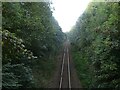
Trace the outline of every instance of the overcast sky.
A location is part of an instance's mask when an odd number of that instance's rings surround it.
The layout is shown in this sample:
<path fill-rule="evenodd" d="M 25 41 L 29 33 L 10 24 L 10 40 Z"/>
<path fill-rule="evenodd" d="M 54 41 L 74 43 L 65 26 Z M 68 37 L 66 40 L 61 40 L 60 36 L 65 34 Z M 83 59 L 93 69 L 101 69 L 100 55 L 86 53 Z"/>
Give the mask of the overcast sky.
<path fill-rule="evenodd" d="M 61 27 L 63 31 L 64 32 L 68 32 L 71 28 L 74 24 L 75 25 L 76 22 L 79 16 L 83 13 L 87 6 L 90 1 L 91 0 L 52 0 L 53 4 L 54 8 L 55 6 L 55 12 L 54 10 L 53 15 L 56 19 Z"/>

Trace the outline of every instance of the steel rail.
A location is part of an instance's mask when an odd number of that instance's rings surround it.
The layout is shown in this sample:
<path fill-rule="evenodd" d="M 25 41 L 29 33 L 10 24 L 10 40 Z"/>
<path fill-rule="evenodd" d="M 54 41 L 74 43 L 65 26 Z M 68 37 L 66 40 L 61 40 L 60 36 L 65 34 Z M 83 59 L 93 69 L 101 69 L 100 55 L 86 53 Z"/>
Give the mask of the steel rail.
<path fill-rule="evenodd" d="M 61 75 L 59 88 L 63 87 L 62 86 L 63 74 L 64 67 L 65 55 L 65 48 L 64 51 L 63 60 L 62 64 Z"/>
<path fill-rule="evenodd" d="M 70 63 L 69 54 L 68 47 L 67 49 L 68 61 L 68 77 L 69 89 L 71 90 L 71 85 L 70 72 L 70 66 L 69 63 L 70 65 L 69 61 Z"/>

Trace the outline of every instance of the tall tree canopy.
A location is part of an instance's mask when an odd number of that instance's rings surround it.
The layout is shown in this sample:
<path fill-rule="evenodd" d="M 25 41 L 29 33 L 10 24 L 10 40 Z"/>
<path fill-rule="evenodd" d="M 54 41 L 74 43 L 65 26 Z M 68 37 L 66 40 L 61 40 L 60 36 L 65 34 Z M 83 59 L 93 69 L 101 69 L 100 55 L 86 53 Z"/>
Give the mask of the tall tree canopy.
<path fill-rule="evenodd" d="M 113 3 L 105 2 L 107 3 L 99 2 L 91 2 L 88 7 L 82 15 L 82 17 L 81 15 L 76 23 L 76 24 L 68 35 L 71 41 L 73 49 L 73 56 L 75 60 L 77 69 L 79 71 L 78 75 L 79 73 L 80 80 L 83 80 L 83 85 L 85 85 L 85 87 L 89 87 L 106 88 L 104 87 L 111 88 L 120 88 L 120 24 L 120 4 L 118 3 Z M 86 73 L 85 71 L 86 69 Z"/>
<path fill-rule="evenodd" d="M 45 68 L 47 72 L 51 72 L 48 70 L 53 66 L 44 66 L 43 63 L 46 65 L 50 65 L 52 61 L 49 60 L 55 56 L 57 51 L 61 46 L 63 39 L 64 34 L 62 32 L 60 27 L 55 19 L 52 15 L 51 7 L 50 6 L 50 2 L 3 2 L 2 5 L 2 34 L 3 60 L 2 59 L 3 67 L 3 88 L 28 88 L 37 86 L 35 81 L 36 76 L 34 76 L 33 72 L 35 72 L 34 70 L 41 73 L 38 73 L 42 78 L 39 81 L 43 82 L 42 81 L 46 73 L 42 73 L 42 71 L 45 71 Z M 43 86 L 40 82 L 41 85 L 38 86 L 43 87 Z M 36 69 L 34 69 L 34 68 L 38 68 Z"/>

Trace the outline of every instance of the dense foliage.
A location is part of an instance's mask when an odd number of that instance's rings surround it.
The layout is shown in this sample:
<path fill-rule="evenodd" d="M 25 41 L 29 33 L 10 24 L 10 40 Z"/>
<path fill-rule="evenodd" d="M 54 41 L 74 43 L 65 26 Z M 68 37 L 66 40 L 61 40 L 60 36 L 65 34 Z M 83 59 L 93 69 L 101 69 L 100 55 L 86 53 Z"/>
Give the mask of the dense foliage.
<path fill-rule="evenodd" d="M 91 2 L 85 12 L 79 18 L 76 24 L 68 35 L 71 41 L 73 52 L 72 51 L 73 55 L 74 62 L 75 62 L 79 77 L 82 82 L 83 86 L 83 87 L 106 88 L 120 88 L 120 4 L 118 3 L 113 3 Z"/>
<path fill-rule="evenodd" d="M 49 79 L 48 75 L 49 76 L 50 76 L 53 68 L 54 68 L 54 64 L 53 60 L 63 41 L 63 37 L 64 35 L 62 32 L 60 27 L 57 22 L 52 15 L 52 9 L 49 2 L 31 3 L 33 2 L 3 2 L 2 5 L 2 31 L 1 29 L 2 37 L 2 45 L 3 51 L 2 49 L 3 58 L 2 62 L 3 74 L 3 78 L 2 82 L 3 84 L 3 88 L 28 88 L 37 87 L 37 88 L 41 87 L 45 87 L 45 80 Z"/>

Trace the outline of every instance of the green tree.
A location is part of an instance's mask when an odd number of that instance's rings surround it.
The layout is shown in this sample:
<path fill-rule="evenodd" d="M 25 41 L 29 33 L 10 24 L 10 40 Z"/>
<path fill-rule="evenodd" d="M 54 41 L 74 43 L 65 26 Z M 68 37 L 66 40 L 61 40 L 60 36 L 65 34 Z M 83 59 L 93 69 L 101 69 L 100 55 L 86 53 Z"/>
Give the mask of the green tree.
<path fill-rule="evenodd" d="M 48 79 L 47 76 L 50 76 L 54 65 L 55 61 L 53 62 L 54 59 L 58 51 L 62 44 L 64 35 L 60 27 L 55 19 L 52 15 L 51 6 L 50 7 L 50 2 L 3 2 L 2 5 L 2 30 L 3 38 L 2 36 L 3 60 L 3 87 L 6 88 L 20 88 L 41 87 L 45 87 L 43 80 L 47 82 Z"/>
<path fill-rule="evenodd" d="M 76 23 L 76 24 L 68 35 L 72 35 L 69 37 L 71 41 L 73 49 L 74 62 L 76 63 L 76 67 L 78 71 L 78 74 L 82 80 L 84 87 L 88 87 L 107 88 L 119 88 L 120 86 L 120 75 L 119 77 L 120 71 L 120 66 L 119 68 L 120 60 L 120 51 L 119 53 L 120 47 L 120 42 L 119 21 L 120 17 L 119 16 L 119 11 L 120 7 L 119 3 L 106 3 L 96 2 L 98 3 L 92 2 L 94 3 L 90 3 L 88 7 L 82 15 L 82 17 L 81 15 Z M 82 71 L 85 67 L 89 68 L 86 72 Z M 85 76 L 91 78 L 84 79 Z"/>

